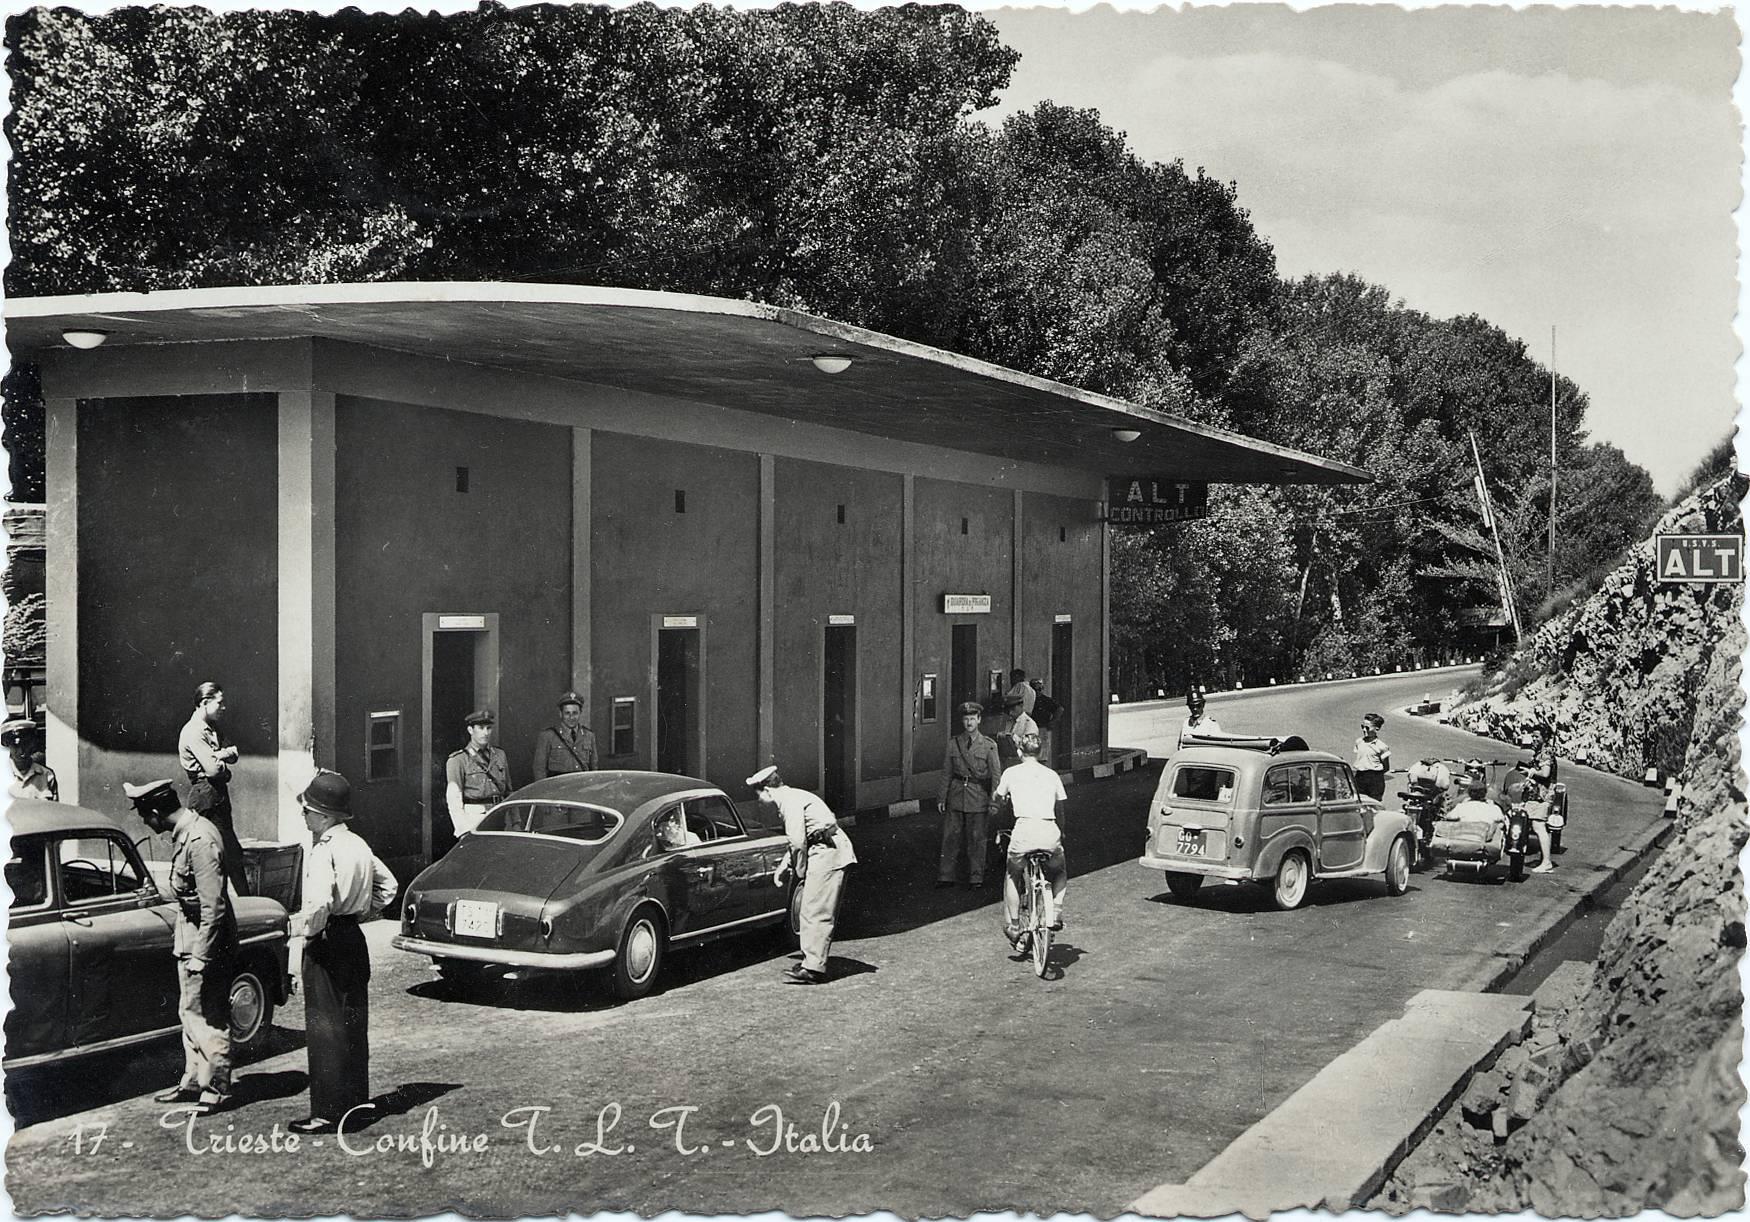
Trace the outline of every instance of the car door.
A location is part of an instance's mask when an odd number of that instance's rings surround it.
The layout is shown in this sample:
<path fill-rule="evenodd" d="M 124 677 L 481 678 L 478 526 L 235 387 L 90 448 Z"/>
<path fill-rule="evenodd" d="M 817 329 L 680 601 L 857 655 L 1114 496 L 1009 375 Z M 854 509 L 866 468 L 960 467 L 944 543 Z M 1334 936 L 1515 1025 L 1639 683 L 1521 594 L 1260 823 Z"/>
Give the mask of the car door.
<path fill-rule="evenodd" d="M 151 882 L 131 844 L 119 833 L 89 831 L 53 839 L 49 861 L 57 876 L 62 919 L 70 940 L 69 1020 L 73 1045 L 81 1046 L 177 1026 L 178 981 L 173 954 L 174 907 Z"/>
<path fill-rule="evenodd" d="M 70 1046 L 68 996 L 71 983 L 70 938 L 51 888 L 46 837 L 18 837 L 13 840 L 4 873 L 12 892 L 7 939 L 9 944 L 8 967 L 13 1006 L 5 1018 L 5 1057 L 8 1062 L 55 1053 Z"/>
<path fill-rule="evenodd" d="M 785 838 L 764 833 L 750 835 L 729 800 L 719 794 L 688 799 L 686 805 L 689 828 L 708 826 L 714 834 L 707 853 L 716 864 L 718 879 L 730 889 L 723 921 L 749 920 L 785 910 L 788 889 L 773 884 L 773 873 L 788 851 Z"/>
<path fill-rule="evenodd" d="M 1263 858 L 1267 845 L 1281 837 L 1301 833 L 1316 844 L 1318 821 L 1313 789 L 1312 765 L 1308 763 L 1291 763 L 1272 766 L 1265 776 L 1261 790 L 1258 824 L 1259 857 Z"/>
<path fill-rule="evenodd" d="M 658 862 L 669 898 L 670 937 L 680 938 L 706 931 L 727 921 L 731 889 L 710 848 L 712 841 L 694 832 L 699 842 L 668 848 L 657 833 L 667 819 L 685 819 L 685 804 L 677 800 L 660 810 L 650 822 L 652 845 L 649 851 Z"/>
<path fill-rule="evenodd" d="M 1364 855 L 1369 819 L 1357 794 L 1349 767 L 1341 763 L 1325 762 L 1316 765 L 1316 793 L 1318 810 L 1320 869 L 1326 872 L 1348 870 L 1359 866 Z"/>

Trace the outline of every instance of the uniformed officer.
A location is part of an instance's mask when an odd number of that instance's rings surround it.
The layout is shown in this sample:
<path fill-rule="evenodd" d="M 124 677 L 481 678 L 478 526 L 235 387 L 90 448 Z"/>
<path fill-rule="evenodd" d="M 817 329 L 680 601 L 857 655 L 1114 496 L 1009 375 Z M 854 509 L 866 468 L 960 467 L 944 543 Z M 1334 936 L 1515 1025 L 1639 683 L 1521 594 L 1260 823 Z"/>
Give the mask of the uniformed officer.
<path fill-rule="evenodd" d="M 496 718 L 491 710 L 481 709 L 468 715 L 465 721 L 469 738 L 468 745 L 450 755 L 446 762 L 446 802 L 457 839 L 474 829 L 490 807 L 508 796 L 511 790 L 508 760 L 504 751 L 489 744 Z"/>
<path fill-rule="evenodd" d="M 538 736 L 533 754 L 532 775 L 538 781 L 549 776 L 594 770 L 598 767 L 596 741 L 592 730 L 583 723 L 583 700 L 576 691 L 568 691 L 559 698 L 560 724 L 543 729 Z"/>
<path fill-rule="evenodd" d="M 937 887 L 953 886 L 962 852 L 967 860 L 969 886 L 983 887 L 987 850 L 987 826 L 992 797 L 1003 771 L 996 742 L 981 733 L 982 705 L 968 701 L 957 707 L 962 731 L 948 741 L 937 805 L 944 815 Z"/>
<path fill-rule="evenodd" d="M 223 838 L 209 820 L 182 805 L 171 780 L 165 779 L 138 785 L 124 783 L 124 792 L 153 834 L 173 833 L 170 885 L 178 910 L 173 940 L 179 983 L 179 1010 L 186 1064 L 179 1085 L 154 1097 L 160 1103 L 188 1104 L 201 1116 L 231 1106 L 230 986 L 237 953 L 237 929 L 223 870 Z"/>
<path fill-rule="evenodd" d="M 287 1124 L 290 1131 L 303 1134 L 334 1132 L 369 1100 L 369 1028 L 368 985 L 371 973 L 370 953 L 359 924 L 391 904 L 398 888 L 395 877 L 351 828 L 350 785 L 342 775 L 322 769 L 298 797 L 314 844 L 306 857 L 300 910 L 290 920 L 291 935 L 305 938 L 302 968 L 310 1090 L 310 1114 Z"/>
<path fill-rule="evenodd" d="M 790 967 L 783 976 L 787 983 L 814 984 L 825 983 L 837 912 L 842 897 L 845 869 L 857 860 L 848 835 L 841 829 L 832 810 L 816 794 L 787 786 L 774 764 L 746 778 L 761 803 L 777 808 L 790 844 L 789 860 L 801 874 L 800 923 L 801 963 Z M 774 881 L 783 884 L 785 870 L 781 867 Z"/>
<path fill-rule="evenodd" d="M 23 718 L 7 720 L 0 728 L 0 740 L 8 749 L 13 775 L 7 789 L 8 796 L 58 801 L 58 781 L 53 771 L 47 766 L 40 746 L 41 732 L 34 720 Z"/>

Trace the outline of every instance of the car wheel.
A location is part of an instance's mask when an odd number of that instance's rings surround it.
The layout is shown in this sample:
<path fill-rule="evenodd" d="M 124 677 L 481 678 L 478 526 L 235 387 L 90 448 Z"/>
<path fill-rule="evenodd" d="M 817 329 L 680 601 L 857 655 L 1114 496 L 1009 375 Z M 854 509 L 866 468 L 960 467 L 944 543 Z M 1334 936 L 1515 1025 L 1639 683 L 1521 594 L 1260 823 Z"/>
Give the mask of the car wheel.
<path fill-rule="evenodd" d="M 629 920 L 622 934 L 612 969 L 612 986 L 614 994 L 625 1001 L 648 995 L 654 986 L 660 971 L 665 951 L 666 935 L 661 917 L 654 909 L 646 907 L 635 912 Z"/>
<path fill-rule="evenodd" d="M 1165 875 L 1168 887 L 1172 895 L 1179 900 L 1189 900 L 1198 892 L 1202 881 L 1202 875 L 1171 871 L 1166 871 Z"/>
<path fill-rule="evenodd" d="M 1305 899 L 1309 882 L 1310 868 L 1307 856 L 1301 850 L 1294 850 L 1285 855 L 1280 864 L 1272 889 L 1274 903 L 1280 910 L 1289 911 L 1298 908 Z"/>
<path fill-rule="evenodd" d="M 1400 836 L 1393 843 L 1389 851 L 1386 865 L 1385 878 L 1388 895 L 1401 896 L 1409 890 L 1410 870 L 1412 851 L 1406 838 Z M 1450 862 L 1448 868 L 1450 874 Z"/>
<path fill-rule="evenodd" d="M 252 1056 L 264 1046 L 271 1030 L 274 1003 L 261 978 L 251 966 L 238 970 L 231 980 L 229 991 L 230 1015 L 230 1037 L 233 1057 Z"/>
<path fill-rule="evenodd" d="M 799 939 L 802 926 L 802 917 L 801 913 L 803 888 L 799 881 L 791 885 L 787 910 L 786 928 L 791 939 Z"/>

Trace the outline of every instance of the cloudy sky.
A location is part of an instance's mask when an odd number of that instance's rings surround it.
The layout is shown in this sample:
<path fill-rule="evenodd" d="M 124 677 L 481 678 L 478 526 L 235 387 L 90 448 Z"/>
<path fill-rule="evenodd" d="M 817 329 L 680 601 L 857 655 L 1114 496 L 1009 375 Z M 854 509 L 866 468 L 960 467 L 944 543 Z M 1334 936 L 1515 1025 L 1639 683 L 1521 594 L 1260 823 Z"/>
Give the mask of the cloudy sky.
<path fill-rule="evenodd" d="M 1002 111 L 1025 108 L 1043 99 L 1096 109 L 1145 159 L 1182 161 L 1237 184 L 1240 202 L 1275 248 L 1282 274 L 1351 270 L 1438 318 L 1475 312 L 1521 339 L 1547 364 L 1554 324 L 1557 368 L 1589 393 L 1592 437 L 1617 444 L 1669 493 L 1734 420 L 1734 371 L 1740 134 L 1730 96 L 1738 66 L 1738 31 L 1732 16 L 1671 9 L 1331 7 L 1296 13 L 1282 6 L 1242 5 L 1154 11 L 986 8 L 1006 43 L 1023 54 Z"/>

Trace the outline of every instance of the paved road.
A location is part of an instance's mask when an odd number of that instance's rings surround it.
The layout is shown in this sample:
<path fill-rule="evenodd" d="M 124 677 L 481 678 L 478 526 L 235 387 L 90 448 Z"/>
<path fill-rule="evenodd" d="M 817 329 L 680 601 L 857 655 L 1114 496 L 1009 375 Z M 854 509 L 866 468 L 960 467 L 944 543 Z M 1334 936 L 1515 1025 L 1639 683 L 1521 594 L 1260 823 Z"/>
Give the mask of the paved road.
<path fill-rule="evenodd" d="M 1207 887 L 1189 904 L 1171 900 L 1160 876 L 1134 865 L 1158 767 L 1071 788 L 1069 925 L 1046 981 L 1006 954 L 993 893 L 932 889 L 934 817 L 903 819 L 858 828 L 859 867 L 830 986 L 800 989 L 777 981 L 787 955 L 771 941 L 675 956 L 666 990 L 633 1005 L 610 1004 L 598 988 L 526 980 L 485 996 L 457 995 L 435 981 L 423 962 L 387 949 L 388 927 L 375 927 L 374 1080 L 390 1113 L 352 1144 L 404 1141 L 413 1148 L 347 1155 L 332 1144 L 264 1155 L 187 1152 L 187 1131 L 163 1129 L 149 1095 L 175 1075 L 171 1052 L 103 1060 L 80 1088 L 68 1076 L 9 1083 L 22 1128 L 8 1149 L 8 1186 L 21 1213 L 73 1208 L 134 1215 L 336 1213 L 387 1216 L 452 1209 L 489 1216 L 603 1210 L 836 1215 L 886 1208 L 908 1216 L 972 1213 L 987 1208 L 1112 1214 L 1157 1182 L 1181 1181 L 1424 987 L 1456 987 L 1510 937 L 1565 905 L 1582 879 L 1660 814 L 1659 794 L 1586 769 L 1565 767 L 1575 819 L 1560 870 L 1516 885 L 1485 885 L 1416 875 L 1409 895 L 1392 900 L 1377 881 L 1318 885 L 1303 911 L 1278 914 L 1257 888 Z M 1497 754 L 1496 745 L 1395 713 L 1437 681 L 1415 676 L 1257 694 L 1214 704 L 1225 727 L 1302 733 L 1316 746 L 1347 747 L 1361 711 L 1380 709 L 1400 761 L 1422 752 Z M 249 1068 L 247 1105 L 197 1127 L 194 1140 L 259 1133 L 303 1113 L 304 1064 L 295 1005 L 275 1054 Z M 426 1167 L 417 1143 L 427 1123 L 437 1138 L 485 1134 L 483 1152 L 437 1152 Z M 779 1109 L 800 1143 L 828 1127 L 827 1148 L 771 1151 Z M 500 1117 L 544 1106 L 534 1152 Z M 1166 726 L 1177 713 L 1143 708 L 1113 738 Z M 576 1153 L 617 1105 L 619 1121 L 596 1144 L 622 1153 Z M 650 1126 L 690 1106 L 684 1133 Z M 96 1125 L 107 1125 L 105 1145 L 90 1152 Z"/>

